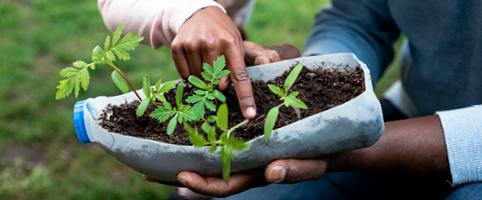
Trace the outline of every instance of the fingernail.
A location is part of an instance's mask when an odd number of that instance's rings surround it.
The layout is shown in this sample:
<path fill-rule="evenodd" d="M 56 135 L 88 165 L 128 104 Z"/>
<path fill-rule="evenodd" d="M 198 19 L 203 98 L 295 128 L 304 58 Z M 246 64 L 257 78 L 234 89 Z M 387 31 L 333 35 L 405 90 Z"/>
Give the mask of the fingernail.
<path fill-rule="evenodd" d="M 178 176 L 178 181 L 183 185 L 187 185 L 189 181 L 189 178 L 185 176 L 181 175 Z"/>
<path fill-rule="evenodd" d="M 277 183 L 281 182 L 285 179 L 286 173 L 286 169 L 284 167 L 278 166 L 276 166 L 271 169 L 270 177 L 269 177 L 272 182 Z"/>
<path fill-rule="evenodd" d="M 254 107 L 250 106 L 251 107 L 247 107 L 246 111 L 246 115 L 249 117 L 255 117 L 256 115 L 256 109 Z"/>

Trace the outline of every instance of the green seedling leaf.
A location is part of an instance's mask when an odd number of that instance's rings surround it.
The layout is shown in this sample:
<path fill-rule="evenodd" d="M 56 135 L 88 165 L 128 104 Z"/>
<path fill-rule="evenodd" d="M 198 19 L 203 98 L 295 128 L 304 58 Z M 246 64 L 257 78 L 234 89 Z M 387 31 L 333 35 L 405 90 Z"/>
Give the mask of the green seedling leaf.
<path fill-rule="evenodd" d="M 151 86 L 150 77 L 148 75 L 144 75 L 143 78 L 143 90 L 144 94 L 147 98 L 151 98 Z"/>
<path fill-rule="evenodd" d="M 222 102 L 225 102 L 226 100 L 226 99 L 225 95 L 218 90 L 216 89 L 214 89 L 214 93 L 213 93 L 216 98 L 217 99 Z"/>
<path fill-rule="evenodd" d="M 74 85 L 75 97 L 77 98 L 79 94 L 80 90 L 80 79 L 81 78 L 77 77 L 73 79 L 74 81 Z"/>
<path fill-rule="evenodd" d="M 202 118 L 204 116 L 205 112 L 205 110 L 204 101 L 200 101 L 196 103 L 195 103 L 192 108 L 192 110 L 194 113 L 198 118 Z"/>
<path fill-rule="evenodd" d="M 203 147 L 207 145 L 208 143 L 204 137 L 201 134 L 200 135 L 197 127 L 192 127 L 186 123 L 184 125 L 184 129 L 186 130 L 188 134 L 188 138 L 191 144 L 196 147 Z"/>
<path fill-rule="evenodd" d="M 270 109 L 266 117 L 264 127 L 264 135 L 265 141 L 268 141 L 272 132 L 274 128 L 275 127 L 279 112 L 279 106 L 277 106 Z"/>
<path fill-rule="evenodd" d="M 111 77 L 113 81 L 119 90 L 123 93 L 127 93 L 129 91 L 129 87 L 127 83 L 123 78 L 117 71 L 113 71 L 111 75 Z"/>
<path fill-rule="evenodd" d="M 89 65 L 87 63 L 81 60 L 77 60 L 79 61 L 75 61 L 73 64 L 73 66 L 78 68 L 80 69 L 85 68 Z"/>
<path fill-rule="evenodd" d="M 299 75 L 303 67 L 304 66 L 300 63 L 298 63 L 291 71 L 288 75 L 284 83 L 284 88 L 285 92 L 289 92 L 287 91 L 292 87 Z"/>
<path fill-rule="evenodd" d="M 282 90 L 281 88 L 277 86 L 272 84 L 268 84 L 268 87 L 273 93 L 279 95 L 277 96 L 282 96 L 284 95 Z"/>
<path fill-rule="evenodd" d="M 191 104 L 199 102 L 204 100 L 204 97 L 202 96 L 196 95 L 192 95 L 188 97 L 187 96 L 186 101 L 187 103 L 191 103 Z"/>
<path fill-rule="evenodd" d="M 79 69 L 78 77 L 79 75 L 81 85 L 84 91 L 86 91 L 87 90 L 89 85 L 90 77 L 89 73 L 88 68 L 84 68 L 80 70 Z"/>
<path fill-rule="evenodd" d="M 228 182 L 230 175 L 231 167 L 232 153 L 233 155 L 232 148 L 232 147 L 225 145 L 224 144 L 221 148 L 220 157 L 221 157 L 222 165 L 222 174 L 224 181 Z"/>
<path fill-rule="evenodd" d="M 171 116 L 173 115 L 174 111 L 172 111 L 172 108 L 168 102 L 165 102 L 163 107 L 158 107 L 149 115 L 153 118 L 157 120 L 161 123 L 167 120 Z"/>
<path fill-rule="evenodd" d="M 213 102 L 209 100 L 205 100 L 204 103 L 206 107 L 207 108 L 211 111 L 214 111 L 212 112 L 216 111 L 216 106 Z"/>
<path fill-rule="evenodd" d="M 121 37 L 123 31 L 123 27 L 122 26 L 118 26 L 115 30 L 112 36 L 112 46 L 116 46 L 118 42 Z M 109 48 L 104 48 L 107 49 Z"/>
<path fill-rule="evenodd" d="M 160 86 L 159 91 L 160 92 L 164 93 L 168 92 L 174 88 L 175 88 L 177 83 L 175 82 L 177 81 L 170 81 L 166 82 Z"/>
<path fill-rule="evenodd" d="M 228 108 L 226 104 L 224 103 L 220 105 L 217 112 L 217 126 L 222 130 L 227 130 L 228 128 Z"/>
<path fill-rule="evenodd" d="M 224 55 L 222 55 L 220 56 L 214 60 L 213 64 L 214 72 L 215 73 L 219 72 L 223 70 L 226 64 L 226 61 Z"/>
<path fill-rule="evenodd" d="M 65 78 L 69 78 L 73 76 L 76 76 L 77 75 L 79 70 L 76 68 L 71 67 L 67 67 L 67 68 L 62 69 L 59 73 L 60 76 Z"/>
<path fill-rule="evenodd" d="M 110 41 L 110 36 L 108 36 L 105 38 L 104 45 L 104 49 L 109 49 L 110 48 L 110 44 L 111 40 Z"/>
<path fill-rule="evenodd" d="M 183 105 L 182 101 L 184 92 L 184 88 L 185 88 L 184 84 L 180 83 L 177 87 L 176 89 L 175 98 L 176 104 L 178 108 L 181 108 Z"/>
<path fill-rule="evenodd" d="M 293 107 L 301 109 L 307 109 L 308 107 L 304 102 L 296 97 L 292 96 L 289 96 L 284 99 L 284 100 L 287 104 Z"/>
<path fill-rule="evenodd" d="M 215 115 L 211 115 L 207 117 L 207 121 L 210 123 L 212 123 L 216 122 L 217 118 Z"/>
<path fill-rule="evenodd" d="M 206 90 L 209 90 L 210 89 L 206 83 L 200 79 L 195 76 L 192 76 L 192 75 L 188 77 L 188 81 L 193 85 L 198 88 Z"/>
<path fill-rule="evenodd" d="M 167 129 L 167 135 L 171 136 L 173 133 L 175 129 L 177 124 L 177 120 L 178 114 L 174 115 L 173 119 L 172 117 L 168 124 Z"/>
<path fill-rule="evenodd" d="M 235 138 L 234 137 L 230 137 L 229 139 L 229 143 L 231 147 L 232 145 L 233 150 L 240 151 L 246 149 L 248 145 L 243 141 Z"/>
<path fill-rule="evenodd" d="M 68 78 L 70 79 L 61 80 L 56 88 L 57 88 L 56 96 L 56 100 L 63 99 L 70 95 L 72 92 L 74 88 L 74 83 L 72 78 Z"/>
<path fill-rule="evenodd" d="M 144 99 L 143 99 L 139 105 L 136 110 L 136 114 L 138 118 L 139 117 L 143 116 L 148 107 L 151 100 L 150 98 L 146 98 Z"/>

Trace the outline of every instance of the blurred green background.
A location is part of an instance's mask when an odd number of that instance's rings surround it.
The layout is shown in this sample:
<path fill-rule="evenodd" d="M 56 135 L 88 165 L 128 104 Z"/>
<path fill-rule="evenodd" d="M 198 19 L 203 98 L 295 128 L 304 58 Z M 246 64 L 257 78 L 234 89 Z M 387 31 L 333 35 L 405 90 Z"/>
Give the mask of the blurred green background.
<path fill-rule="evenodd" d="M 80 145 L 74 135 L 72 124 L 72 108 L 75 102 L 73 98 L 63 101 L 54 101 L 55 87 L 59 79 L 57 72 L 76 59 L 87 59 L 93 46 L 101 41 L 108 32 L 104 26 L 95 1 L 53 0 L 0 0 L 0 199 L 165 199 L 172 188 L 156 184 L 145 182 L 140 174 L 128 168 L 110 156 L 95 144 Z M 314 19 L 314 14 L 327 4 L 329 0 L 286 0 L 282 2 L 275 0 L 258 0 L 247 29 L 249 39 L 262 44 L 291 43 L 302 49 L 303 45 Z M 121 65 L 135 83 L 140 83 L 142 74 L 149 73 L 153 78 L 174 79 L 178 78 L 167 47 L 156 50 L 143 46 L 134 53 L 132 61 Z M 108 71 L 100 69 L 93 74 L 89 91 L 82 94 L 80 98 L 119 94 L 111 82 Z M 398 69 L 395 65 L 388 72 L 377 88 L 379 95 L 398 75 Z"/>

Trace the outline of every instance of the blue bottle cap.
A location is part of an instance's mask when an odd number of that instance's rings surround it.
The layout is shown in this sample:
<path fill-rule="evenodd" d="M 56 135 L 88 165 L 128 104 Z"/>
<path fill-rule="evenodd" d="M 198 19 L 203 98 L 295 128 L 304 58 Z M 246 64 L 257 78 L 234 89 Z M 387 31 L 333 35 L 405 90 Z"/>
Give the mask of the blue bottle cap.
<path fill-rule="evenodd" d="M 74 125 L 74 129 L 76 133 L 78 139 L 82 144 L 89 143 L 91 142 L 87 134 L 84 118 L 84 112 L 85 100 L 81 101 L 79 101 L 75 104 L 74 109 L 74 121 L 73 119 Z"/>

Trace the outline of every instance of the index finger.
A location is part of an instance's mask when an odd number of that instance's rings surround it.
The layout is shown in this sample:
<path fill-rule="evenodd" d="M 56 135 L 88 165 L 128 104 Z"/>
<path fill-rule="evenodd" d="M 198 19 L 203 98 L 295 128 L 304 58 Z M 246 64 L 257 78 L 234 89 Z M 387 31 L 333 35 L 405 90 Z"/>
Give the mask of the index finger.
<path fill-rule="evenodd" d="M 235 89 L 240 108 L 242 113 L 245 118 L 250 119 L 254 118 L 256 115 L 256 107 L 253 95 L 252 87 L 246 67 L 243 53 L 242 49 L 232 46 L 227 48 L 226 54 L 226 58 L 228 65 L 228 69 L 231 71 L 230 76 L 231 81 Z"/>

